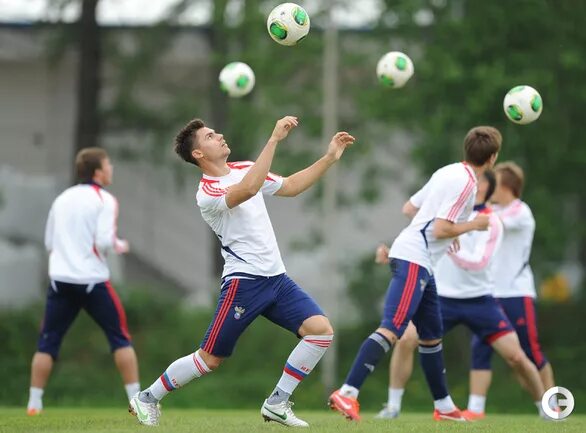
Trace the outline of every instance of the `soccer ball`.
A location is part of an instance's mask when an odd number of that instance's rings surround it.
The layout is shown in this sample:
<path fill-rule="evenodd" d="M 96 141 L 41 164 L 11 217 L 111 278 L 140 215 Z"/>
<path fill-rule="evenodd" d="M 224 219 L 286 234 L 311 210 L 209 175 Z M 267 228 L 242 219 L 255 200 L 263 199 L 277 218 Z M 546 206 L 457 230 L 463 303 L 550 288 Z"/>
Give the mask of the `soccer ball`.
<path fill-rule="evenodd" d="M 255 84 L 255 76 L 253 71 L 246 63 L 240 62 L 231 62 L 224 67 L 219 74 L 220 88 L 231 97 L 241 97 L 251 92 Z"/>
<path fill-rule="evenodd" d="M 520 85 L 511 89 L 505 96 L 503 104 L 504 111 L 509 120 L 518 124 L 528 124 L 538 119 L 541 114 L 543 106 L 543 102 L 539 93 L 533 88 L 527 85 Z"/>
<path fill-rule="evenodd" d="M 387 87 L 394 88 L 399 88 L 404 86 L 414 73 L 414 68 L 412 60 L 404 53 L 396 51 L 391 51 L 382 56 L 377 64 L 376 73 L 380 83 Z"/>
<path fill-rule="evenodd" d="M 267 29 L 272 39 L 281 45 L 292 46 L 296 44 L 306 37 L 310 29 L 310 20 L 306 11 L 300 6 L 294 3 L 284 3 L 275 7 L 268 16 L 267 23 Z"/>

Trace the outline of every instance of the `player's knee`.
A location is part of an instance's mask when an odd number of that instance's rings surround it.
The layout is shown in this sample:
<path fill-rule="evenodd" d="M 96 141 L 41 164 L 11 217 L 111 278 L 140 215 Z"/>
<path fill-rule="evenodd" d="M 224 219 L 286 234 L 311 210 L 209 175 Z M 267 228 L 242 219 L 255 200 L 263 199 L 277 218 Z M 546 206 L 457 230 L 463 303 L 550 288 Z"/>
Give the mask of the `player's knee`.
<path fill-rule="evenodd" d="M 299 334 L 303 337 L 307 335 L 333 335 L 334 331 L 332 326 L 327 317 L 323 316 L 312 316 L 304 321 L 302 325 L 299 330 Z"/>
<path fill-rule="evenodd" d="M 527 357 L 526 356 L 522 350 L 517 350 L 505 356 L 505 360 L 509 366 L 513 367 L 514 368 L 521 366 L 526 360 L 528 361 Z"/>
<path fill-rule="evenodd" d="M 208 368 L 213 371 L 219 367 L 223 361 L 224 358 L 221 358 L 211 354 L 201 349 L 198 350 L 199 354 L 205 363 Z"/>
<path fill-rule="evenodd" d="M 398 339 L 394 332 L 386 328 L 380 327 L 378 328 L 377 328 L 375 332 L 380 334 L 383 335 L 393 346 L 398 340 Z"/>

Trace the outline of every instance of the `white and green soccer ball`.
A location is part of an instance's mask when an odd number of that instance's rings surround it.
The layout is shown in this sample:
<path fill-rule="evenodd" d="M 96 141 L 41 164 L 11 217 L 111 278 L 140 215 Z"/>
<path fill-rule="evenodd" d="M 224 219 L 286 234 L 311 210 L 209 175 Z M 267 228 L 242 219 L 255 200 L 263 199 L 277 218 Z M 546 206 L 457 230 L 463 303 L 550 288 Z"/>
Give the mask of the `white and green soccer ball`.
<path fill-rule="evenodd" d="M 267 20 L 267 29 L 269 34 L 273 40 L 282 45 L 288 46 L 292 46 L 296 44 L 306 37 L 310 29 L 310 18 L 304 8 L 294 3 L 282 3 L 274 8 L 270 13 Z"/>
<path fill-rule="evenodd" d="M 511 89 L 505 96 L 503 104 L 504 111 L 509 120 L 518 124 L 527 124 L 536 120 L 540 117 L 543 107 L 543 102 L 539 93 L 533 88 L 527 85 L 520 85 Z"/>
<path fill-rule="evenodd" d="M 246 63 L 240 62 L 231 62 L 222 69 L 219 75 L 220 87 L 225 92 L 231 97 L 241 97 L 246 95 L 251 92 L 255 84 L 255 75 L 252 69 Z"/>
<path fill-rule="evenodd" d="M 412 76 L 414 72 L 414 68 L 412 60 L 404 53 L 396 51 L 392 51 L 387 53 L 381 57 L 377 64 L 376 73 L 380 83 L 385 87 L 394 88 L 402 88 Z"/>

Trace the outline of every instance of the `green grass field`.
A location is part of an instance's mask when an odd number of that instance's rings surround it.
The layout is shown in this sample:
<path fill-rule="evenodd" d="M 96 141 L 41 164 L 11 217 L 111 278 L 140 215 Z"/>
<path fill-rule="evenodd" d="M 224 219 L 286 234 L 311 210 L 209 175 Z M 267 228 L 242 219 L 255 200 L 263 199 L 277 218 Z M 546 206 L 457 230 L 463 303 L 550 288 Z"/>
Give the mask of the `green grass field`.
<path fill-rule="evenodd" d="M 448 432 L 509 433 L 586 432 L 586 415 L 573 415 L 563 422 L 547 422 L 530 415 L 492 415 L 484 421 L 472 423 L 433 422 L 429 414 L 403 414 L 400 419 L 389 421 L 373 420 L 374 413 L 364 413 L 362 423 L 350 423 L 337 414 L 327 411 L 307 411 L 299 410 L 298 415 L 310 423 L 312 432 L 320 433 L 367 432 L 371 433 L 396 432 Z M 120 433 L 153 431 L 154 429 L 138 425 L 135 419 L 123 409 L 72 409 L 54 408 L 37 417 L 27 417 L 22 408 L 0 408 L 0 432 L 21 433 L 32 433 L 39 432 L 48 433 L 59 432 L 92 433 L 97 432 Z M 282 431 L 284 427 L 273 423 L 265 423 L 257 411 L 246 410 L 185 410 L 171 409 L 163 412 L 161 424 L 155 431 L 170 433 L 192 433 L 201 432 L 220 433 L 229 432 L 248 433 Z"/>

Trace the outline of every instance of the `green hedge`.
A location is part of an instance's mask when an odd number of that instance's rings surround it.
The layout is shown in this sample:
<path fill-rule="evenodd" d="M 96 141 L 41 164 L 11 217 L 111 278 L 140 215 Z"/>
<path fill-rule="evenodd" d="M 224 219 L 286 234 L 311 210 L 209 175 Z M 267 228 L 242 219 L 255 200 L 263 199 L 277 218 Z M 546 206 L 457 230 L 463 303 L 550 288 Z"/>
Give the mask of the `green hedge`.
<path fill-rule="evenodd" d="M 240 340 L 234 355 L 215 373 L 175 393 L 164 402 L 170 407 L 234 408 L 257 408 L 279 378 L 283 364 L 296 342 L 295 337 L 261 318 L 250 327 Z M 185 309 L 178 300 L 142 290 L 134 290 L 122 295 L 139 359 L 142 384 L 146 388 L 173 360 L 194 350 L 205 332 L 213 312 Z M 66 337 L 61 353 L 46 391 L 45 406 L 125 406 L 125 395 L 104 336 L 87 315 L 82 312 Z M 542 345 L 554 368 L 558 384 L 570 388 L 577 400 L 576 411 L 585 411 L 579 401 L 586 401 L 586 381 L 581 370 L 586 358 L 586 347 L 583 343 L 584 329 L 582 317 L 585 304 L 545 305 L 538 308 Z M 0 389 L 0 405 L 24 406 L 28 397 L 30 361 L 35 348 L 43 307 L 39 305 L 25 310 L 0 312 L 0 339 L 1 343 L 0 370 L 5 373 L 3 385 Z M 457 405 L 465 406 L 467 397 L 469 354 L 469 338 L 466 330 L 458 329 L 446 337 L 444 345 L 450 388 Z M 518 386 L 502 361 L 495 358 L 495 377 L 488 402 L 488 410 L 503 412 L 533 412 L 534 407 L 528 396 Z M 340 355 L 339 366 L 339 379 L 341 383 L 362 341 L 376 326 L 376 322 L 350 328 L 338 323 L 336 338 Z M 388 379 L 388 359 L 383 361 L 366 384 L 361 395 L 362 408 L 376 411 L 386 398 Z M 306 408 L 325 408 L 326 390 L 320 385 L 318 368 L 299 388 L 294 398 Z M 407 410 L 431 410 L 430 397 L 419 367 L 416 365 L 414 376 L 407 389 L 403 404 Z"/>

